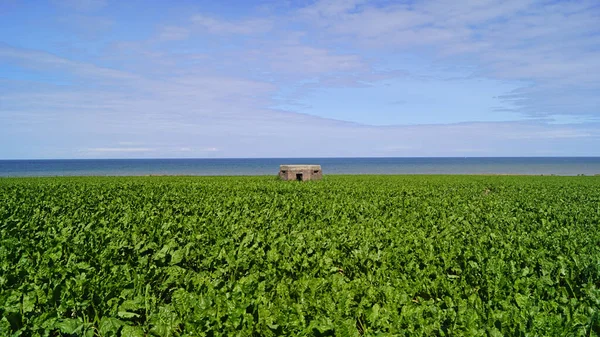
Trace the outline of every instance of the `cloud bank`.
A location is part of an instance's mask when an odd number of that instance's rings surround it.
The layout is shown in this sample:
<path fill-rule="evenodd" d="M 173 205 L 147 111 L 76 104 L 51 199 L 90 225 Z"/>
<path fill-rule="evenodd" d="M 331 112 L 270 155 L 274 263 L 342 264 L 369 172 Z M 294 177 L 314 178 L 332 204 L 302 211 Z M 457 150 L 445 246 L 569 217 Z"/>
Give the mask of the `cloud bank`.
<path fill-rule="evenodd" d="M 560 2 L 550 1 L 477 1 L 461 3 L 446 1 L 418 1 L 405 4 L 383 1 L 328 0 L 299 5 L 282 5 L 279 1 L 245 9 L 244 14 L 217 9 L 181 8 L 176 4 L 145 10 L 144 15 L 133 16 L 140 8 L 111 1 L 58 1 L 47 4 L 50 17 L 31 26 L 25 25 L 0 33 L 0 142 L 0 158 L 237 157 L 390 156 L 600 156 L 600 76 L 600 7 L 593 1 Z M 12 4 L 0 17 L 18 20 L 32 14 L 24 7 Z"/>

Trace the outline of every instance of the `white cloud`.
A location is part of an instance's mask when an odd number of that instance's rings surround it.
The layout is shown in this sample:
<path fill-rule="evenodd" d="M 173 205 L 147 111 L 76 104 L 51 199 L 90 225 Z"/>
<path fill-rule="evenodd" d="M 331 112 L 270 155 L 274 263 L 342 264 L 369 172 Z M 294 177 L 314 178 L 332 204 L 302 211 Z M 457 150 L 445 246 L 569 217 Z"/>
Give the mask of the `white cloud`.
<path fill-rule="evenodd" d="M 323 74 L 330 73 L 349 72 L 368 69 L 361 59 L 361 58 L 355 55 L 341 54 L 335 54 L 328 50 L 301 45 L 290 45 L 271 48 L 261 51 L 254 52 L 263 60 L 267 59 L 270 68 L 275 71 L 285 73 L 301 73 L 305 75 Z"/>
<path fill-rule="evenodd" d="M 68 78 L 68 84 L 47 84 L 53 81 L 20 81 L 5 79 L 0 81 L 0 137 L 7 143 L 17 137 L 25 142 L 52 143 L 66 156 L 182 157 L 399 156 L 506 155 L 534 155 L 542 152 L 551 155 L 599 155 L 600 125 L 585 118 L 599 116 L 600 65 L 597 10 L 588 8 L 589 1 L 562 3 L 541 7 L 534 1 L 495 1 L 473 2 L 427 1 L 404 5 L 393 2 L 370 3 L 366 1 L 329 0 L 277 17 L 230 20 L 198 14 L 187 22 L 156 23 L 154 36 L 138 41 L 116 41 L 99 56 L 80 61 L 46 52 L 0 45 L 0 62 L 41 75 L 58 73 Z M 380 56 L 402 59 L 407 53 L 441 68 L 475 69 L 462 75 L 521 81 L 529 85 L 499 97 L 517 111 L 536 118 L 579 114 L 587 124 L 551 124 L 550 118 L 533 122 L 473 123 L 408 126 L 371 126 L 270 108 L 280 100 L 293 99 L 324 87 L 360 87 L 399 77 L 432 75 L 386 67 Z M 0 147 L 0 157 L 7 157 L 9 149 Z M 80 8 L 102 8 L 92 4 Z"/>
<path fill-rule="evenodd" d="M 240 34 L 247 35 L 266 32 L 272 29 L 272 24 L 269 20 L 261 19 L 252 19 L 236 21 L 228 21 L 200 14 L 192 16 L 192 21 L 194 26 L 215 34 Z"/>
<path fill-rule="evenodd" d="M 86 12 L 96 11 L 103 8 L 107 5 L 107 0 L 53 0 L 54 3 L 62 7 L 70 9 L 77 11 Z"/>
<path fill-rule="evenodd" d="M 48 53 L 40 51 L 17 48 L 0 45 L 0 60 L 4 60 L 7 62 L 12 62 L 28 68 L 38 69 L 44 71 L 50 71 L 57 70 L 70 72 L 88 78 L 100 79 L 105 78 L 117 80 L 124 80 L 137 78 L 137 76 L 131 74 L 123 71 L 102 67 L 89 63 L 75 61 L 64 58 Z"/>
<path fill-rule="evenodd" d="M 156 150 L 157 149 L 149 148 L 127 147 L 106 147 L 102 148 L 89 148 L 84 151 L 85 152 L 98 153 L 107 153 L 105 152 L 114 153 L 127 153 L 152 152 Z"/>
<path fill-rule="evenodd" d="M 115 146 L 82 148 L 78 151 L 77 156 L 96 158 L 108 157 L 113 158 L 122 156 L 126 158 L 129 157 L 146 157 L 159 155 L 160 156 L 174 157 L 187 156 L 204 156 L 208 154 L 215 153 L 219 151 L 216 147 L 195 148 L 187 146 L 182 146 L 178 147 L 171 144 L 157 144 L 156 146 L 150 147 Z"/>
<path fill-rule="evenodd" d="M 161 28 L 158 34 L 158 39 L 162 41 L 171 41 L 184 40 L 188 38 L 190 34 L 190 30 L 186 28 L 180 27 L 170 26 L 166 26 Z"/>
<path fill-rule="evenodd" d="M 379 4 L 360 1 L 334 0 L 321 0 L 301 10 L 301 21 L 319 27 L 321 40 L 333 43 L 340 40 L 363 52 L 375 49 L 385 53 L 417 54 L 433 59 L 440 65 L 454 66 L 461 63 L 477 67 L 473 75 L 504 80 L 525 81 L 532 83 L 533 87 L 521 93 L 519 111 L 529 115 L 552 115 L 557 113 L 557 105 L 550 107 L 543 102 L 547 99 L 560 102 L 562 113 L 586 115 L 598 115 L 598 110 L 589 108 L 599 102 L 585 103 L 591 96 L 575 94 L 584 91 L 600 91 L 600 51 L 597 47 L 600 43 L 600 13 L 596 1 L 588 0 L 573 2 L 547 2 L 534 0 L 468 1 L 458 4 L 454 1 L 425 1 L 408 4 L 390 3 Z M 558 86 L 562 94 L 572 91 L 565 97 L 556 96 Z"/>
<path fill-rule="evenodd" d="M 80 36 L 85 38 L 88 37 L 97 37 L 113 28 L 115 24 L 114 20 L 102 16 L 98 16 L 78 14 L 70 14 L 58 18 L 57 20 L 60 24 L 64 25 L 66 29 L 75 32 Z"/>
<path fill-rule="evenodd" d="M 317 1 L 311 5 L 304 8 L 299 11 L 301 15 L 315 16 L 320 17 L 328 17 L 328 18 L 346 14 L 349 10 L 350 11 L 354 10 L 357 6 L 366 2 L 365 0 L 320 0 L 322 1 Z"/>

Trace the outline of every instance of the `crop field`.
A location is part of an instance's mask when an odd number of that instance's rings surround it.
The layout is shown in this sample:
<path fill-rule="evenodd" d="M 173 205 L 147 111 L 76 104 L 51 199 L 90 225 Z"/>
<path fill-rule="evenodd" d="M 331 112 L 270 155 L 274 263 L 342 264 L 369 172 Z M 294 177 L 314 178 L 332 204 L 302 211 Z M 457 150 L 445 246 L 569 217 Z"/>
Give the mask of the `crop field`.
<path fill-rule="evenodd" d="M 283 182 L 271 177 L 130 177 L 0 178 L 0 336 L 599 336 L 600 326 L 600 177 L 429 176 L 327 176 L 321 182 Z"/>

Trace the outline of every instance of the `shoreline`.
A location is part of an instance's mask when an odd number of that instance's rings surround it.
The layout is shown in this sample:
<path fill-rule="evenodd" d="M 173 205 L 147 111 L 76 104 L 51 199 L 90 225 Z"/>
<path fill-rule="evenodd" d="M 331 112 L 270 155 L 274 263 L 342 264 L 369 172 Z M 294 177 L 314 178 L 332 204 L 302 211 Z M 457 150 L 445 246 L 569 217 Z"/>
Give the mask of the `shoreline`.
<path fill-rule="evenodd" d="M 304 165 L 321 165 L 324 175 L 476 175 L 499 176 L 503 175 L 528 176 L 576 176 L 581 175 L 592 176 L 600 174 L 600 157 L 581 158 L 573 157 L 547 158 L 528 157 L 516 158 L 425 158 L 294 158 L 242 159 L 147 159 L 143 160 L 131 159 L 109 160 L 38 160 L 6 161 L 0 160 L 0 177 L 84 176 L 266 176 L 277 175 L 281 165 L 293 164 Z"/>
<path fill-rule="evenodd" d="M 425 177 L 444 176 L 453 176 L 462 177 L 466 176 L 491 177 L 500 177 L 502 176 L 519 177 L 600 177 L 600 173 L 594 174 L 576 174 L 572 175 L 550 174 L 533 174 L 511 173 L 407 173 L 397 174 L 393 173 L 389 174 L 375 173 L 351 173 L 345 174 L 324 174 L 324 178 L 329 177 L 352 176 L 376 177 L 421 176 Z M 0 175 L 0 179 L 5 178 L 122 178 L 177 177 L 187 177 L 191 178 L 204 177 L 220 178 L 253 177 L 267 178 L 270 177 L 274 179 L 278 177 L 276 174 L 269 175 L 265 174 L 239 174 L 233 175 L 195 174 L 137 174 L 129 175 L 125 174 L 123 175 Z"/>

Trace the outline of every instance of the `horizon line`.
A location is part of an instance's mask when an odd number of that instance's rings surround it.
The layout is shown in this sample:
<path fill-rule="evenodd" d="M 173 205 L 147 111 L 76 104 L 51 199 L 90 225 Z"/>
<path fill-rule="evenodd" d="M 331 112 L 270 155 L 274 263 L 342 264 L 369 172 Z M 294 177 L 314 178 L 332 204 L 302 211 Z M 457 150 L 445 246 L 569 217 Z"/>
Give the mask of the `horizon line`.
<path fill-rule="evenodd" d="M 365 156 L 349 157 L 345 156 L 337 157 L 318 156 L 312 157 L 216 157 L 174 157 L 157 157 L 135 158 L 31 158 L 9 159 L 0 159 L 0 161 L 44 161 L 61 160 L 65 161 L 74 160 L 145 160 L 242 160 L 286 159 L 284 160 L 293 159 L 480 159 L 484 158 L 488 159 L 497 158 L 600 158 L 600 156 L 590 155 L 592 156 L 408 156 L 404 157 L 392 156 Z"/>

